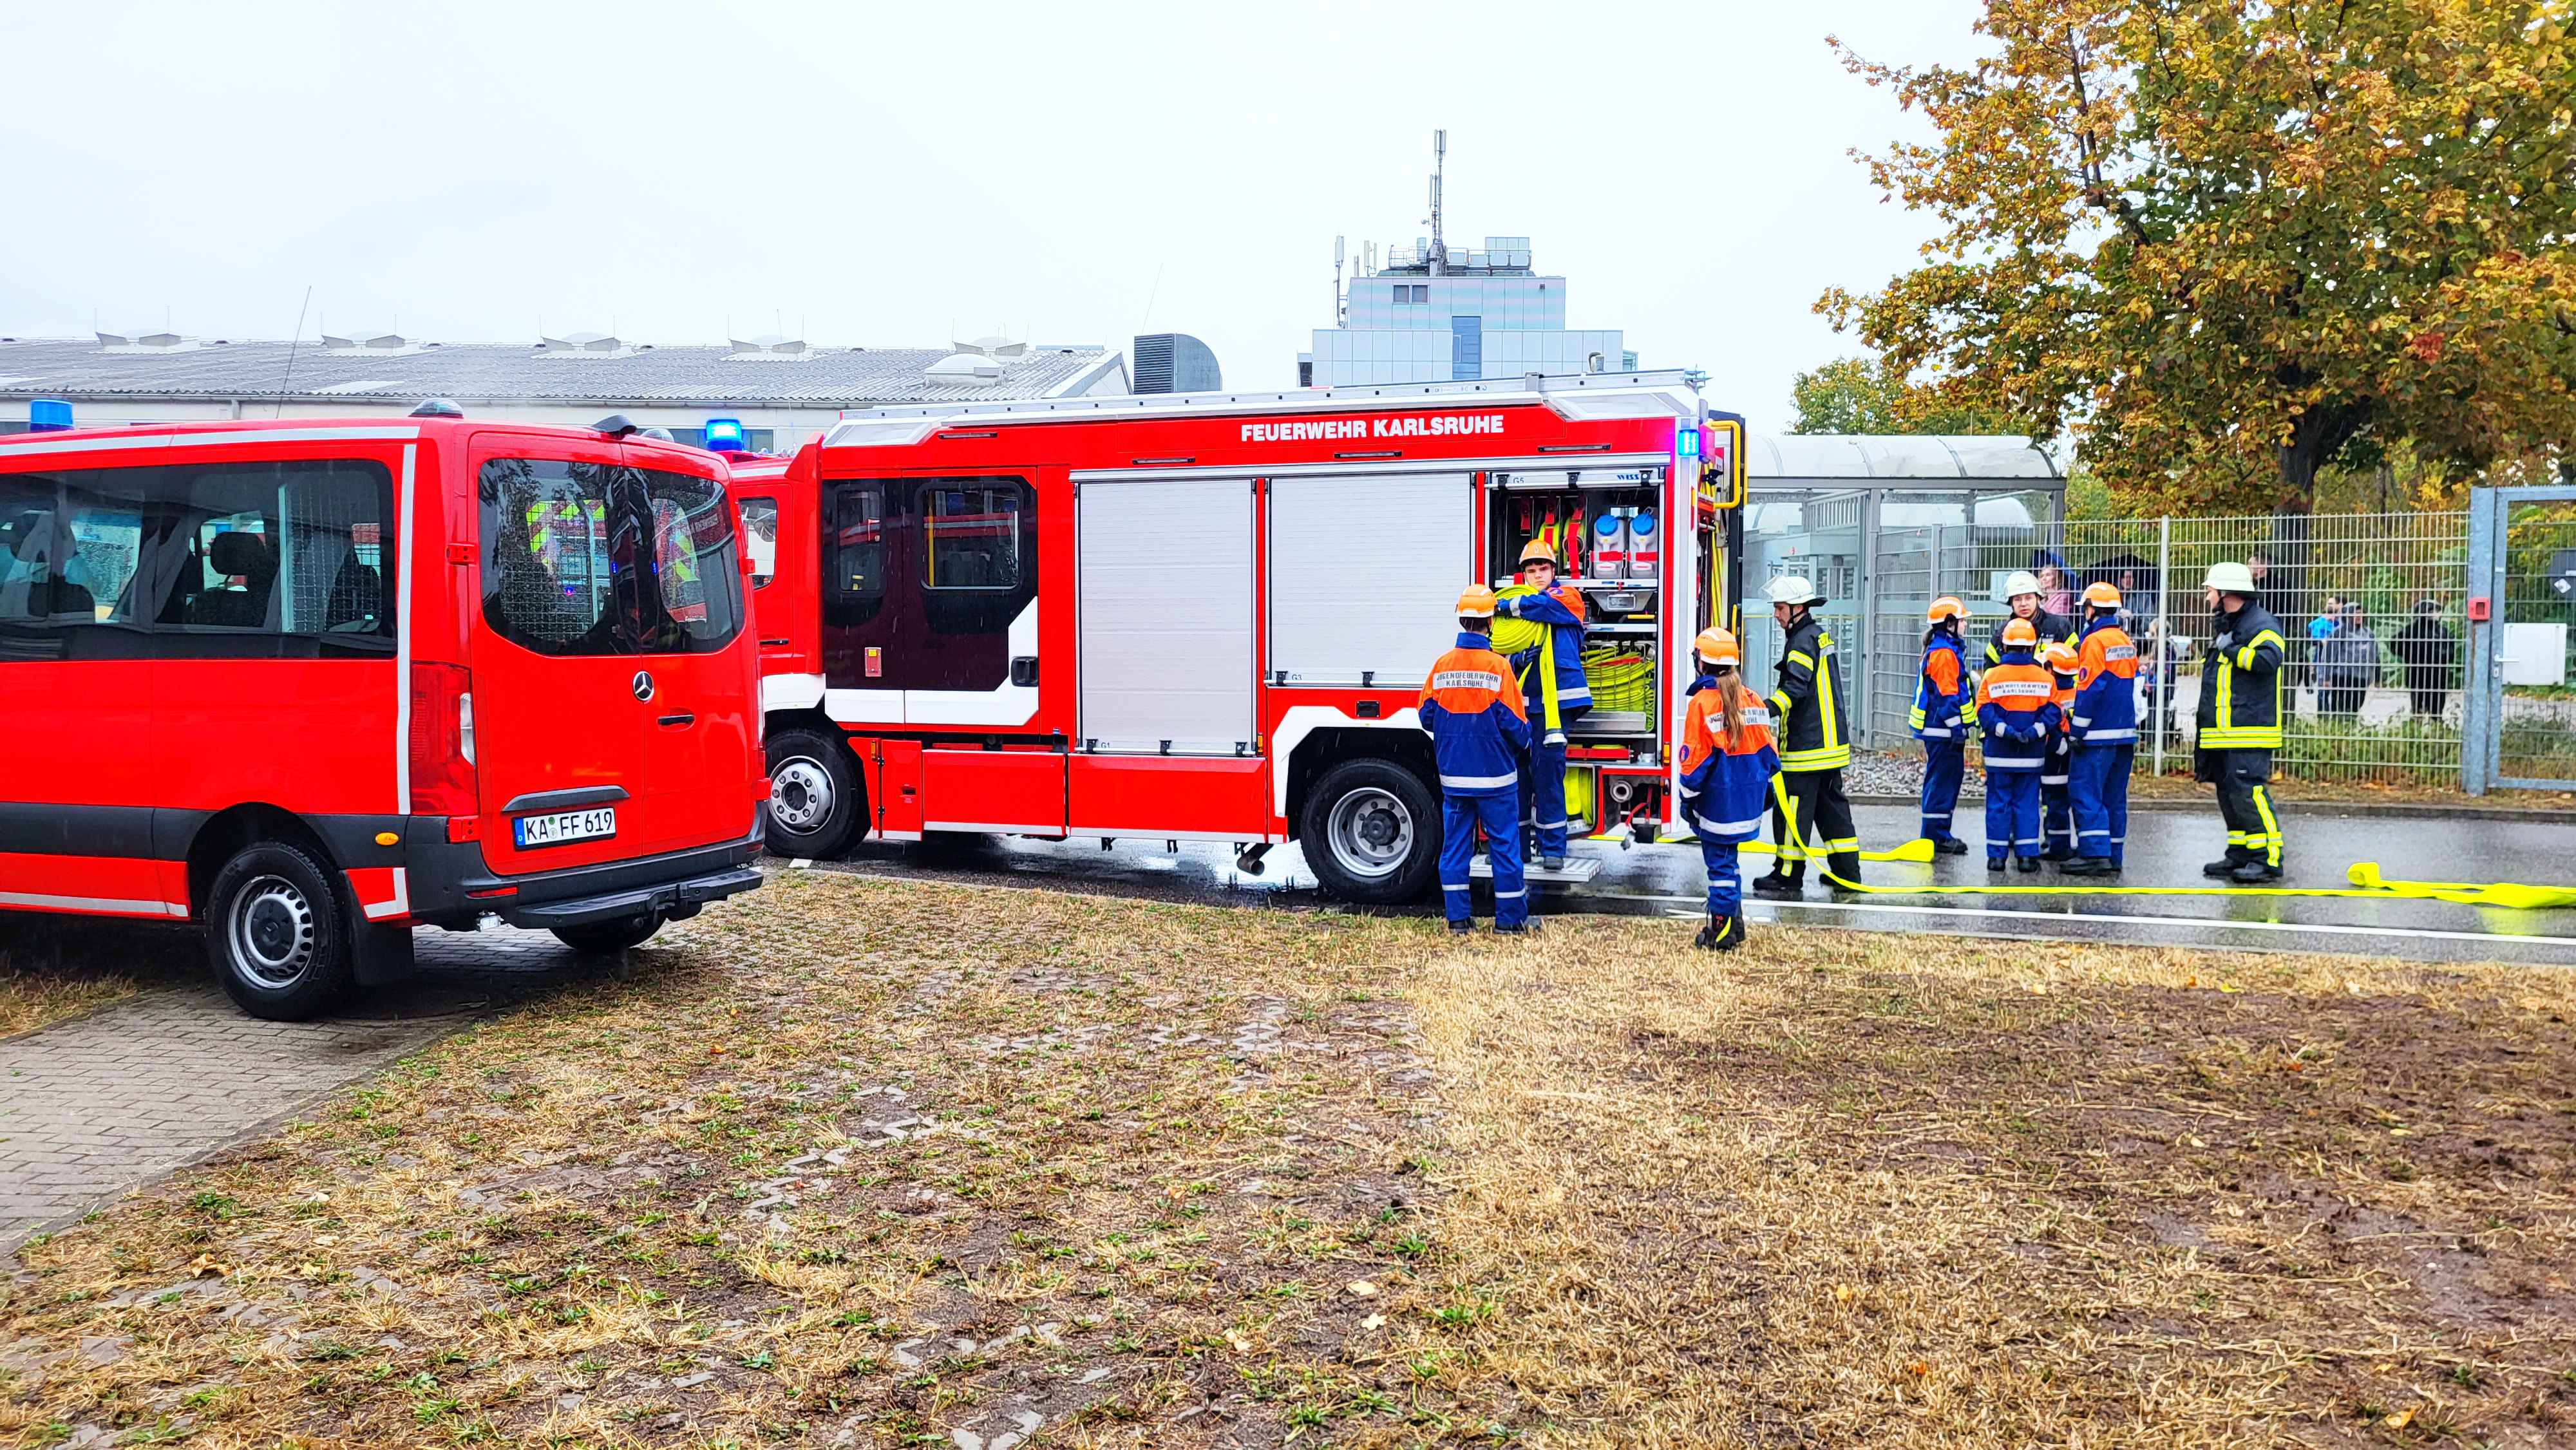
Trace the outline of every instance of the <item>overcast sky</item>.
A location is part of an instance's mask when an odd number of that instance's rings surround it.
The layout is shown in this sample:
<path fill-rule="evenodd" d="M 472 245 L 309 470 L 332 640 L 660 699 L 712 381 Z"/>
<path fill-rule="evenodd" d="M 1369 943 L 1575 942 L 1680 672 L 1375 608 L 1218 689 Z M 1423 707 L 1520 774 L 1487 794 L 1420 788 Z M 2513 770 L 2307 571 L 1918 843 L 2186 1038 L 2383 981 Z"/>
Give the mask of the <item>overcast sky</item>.
<path fill-rule="evenodd" d="M 1783 428 L 1792 373 L 1858 349 L 1809 311 L 1826 285 L 1872 286 L 1911 262 L 1928 222 L 1880 201 L 1847 151 L 1921 133 L 1887 96 L 1842 72 L 1824 40 L 1833 32 L 1875 59 L 1958 60 L 1974 53 L 1974 0 L 1416 5 L 861 3 L 226 5 L 0 0 L 0 147 L 14 174 L 0 222 L 0 334 L 49 337 L 164 323 L 202 337 L 281 338 L 319 325 L 392 325 L 428 340 L 521 342 L 583 328 L 672 345 L 782 330 L 825 346 L 933 346 L 998 332 L 1025 341 L 1126 344 L 1137 331 L 1181 330 L 1211 344 L 1232 387 L 1288 387 L 1311 328 L 1330 324 L 1333 238 L 1408 242 L 1422 234 L 1432 128 L 1449 131 L 1447 231 L 1453 246 L 1527 234 L 1541 270 L 1568 277 L 1569 326 L 1622 329 L 1644 365 L 1706 368 L 1712 402 Z"/>

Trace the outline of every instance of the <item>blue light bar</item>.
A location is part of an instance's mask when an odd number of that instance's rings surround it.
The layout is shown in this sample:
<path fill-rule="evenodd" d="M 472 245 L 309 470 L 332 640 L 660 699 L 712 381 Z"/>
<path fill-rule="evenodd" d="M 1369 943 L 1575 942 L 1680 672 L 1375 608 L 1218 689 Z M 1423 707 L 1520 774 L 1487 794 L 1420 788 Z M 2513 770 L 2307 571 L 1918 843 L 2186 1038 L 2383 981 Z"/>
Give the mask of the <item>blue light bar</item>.
<path fill-rule="evenodd" d="M 744 451 L 746 446 L 743 425 L 737 418 L 708 418 L 704 427 L 704 446 L 710 450 L 727 452 Z"/>
<path fill-rule="evenodd" d="M 29 406 L 29 432 L 64 431 L 74 429 L 72 405 L 68 400 L 46 399 L 31 399 Z"/>
<path fill-rule="evenodd" d="M 1697 458 L 1701 452 L 1701 431 L 1695 426 L 1677 427 L 1676 438 L 1676 450 L 1679 457 L 1686 458 Z"/>

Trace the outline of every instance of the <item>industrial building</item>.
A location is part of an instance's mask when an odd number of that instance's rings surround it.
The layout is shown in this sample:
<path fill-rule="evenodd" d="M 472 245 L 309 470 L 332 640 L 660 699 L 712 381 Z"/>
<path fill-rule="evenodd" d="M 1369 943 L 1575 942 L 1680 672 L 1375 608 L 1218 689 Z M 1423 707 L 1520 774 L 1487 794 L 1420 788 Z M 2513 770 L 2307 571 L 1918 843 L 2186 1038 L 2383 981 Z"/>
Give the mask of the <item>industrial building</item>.
<path fill-rule="evenodd" d="M 991 337 L 942 349 L 826 348 L 775 335 L 735 341 L 726 346 L 671 346 L 581 331 L 527 345 L 435 342 L 380 331 L 294 343 L 199 338 L 165 333 L 101 334 L 78 340 L 0 338 L 0 434 L 26 431 L 37 400 L 67 402 L 76 427 L 285 416 L 356 416 L 406 412 L 427 396 L 452 398 L 471 416 L 581 426 L 612 412 L 702 445 L 710 422 L 734 424 L 754 451 L 791 451 L 850 412 L 881 404 L 1127 394 L 1131 388 L 1123 351 L 1096 345 L 1038 346 Z"/>

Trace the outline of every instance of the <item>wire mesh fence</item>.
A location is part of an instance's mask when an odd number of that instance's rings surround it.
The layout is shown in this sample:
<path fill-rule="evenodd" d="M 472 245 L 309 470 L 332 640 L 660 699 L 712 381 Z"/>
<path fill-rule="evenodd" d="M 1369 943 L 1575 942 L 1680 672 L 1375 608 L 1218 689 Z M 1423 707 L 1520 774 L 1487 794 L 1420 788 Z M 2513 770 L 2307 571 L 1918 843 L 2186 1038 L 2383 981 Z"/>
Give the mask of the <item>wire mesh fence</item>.
<path fill-rule="evenodd" d="M 2503 577 L 2497 608 L 2500 636 L 2497 662 L 2501 693 L 2495 774 L 2500 778 L 2557 783 L 2576 782 L 2576 633 L 2576 501 L 2514 502 L 2504 502 Z"/>

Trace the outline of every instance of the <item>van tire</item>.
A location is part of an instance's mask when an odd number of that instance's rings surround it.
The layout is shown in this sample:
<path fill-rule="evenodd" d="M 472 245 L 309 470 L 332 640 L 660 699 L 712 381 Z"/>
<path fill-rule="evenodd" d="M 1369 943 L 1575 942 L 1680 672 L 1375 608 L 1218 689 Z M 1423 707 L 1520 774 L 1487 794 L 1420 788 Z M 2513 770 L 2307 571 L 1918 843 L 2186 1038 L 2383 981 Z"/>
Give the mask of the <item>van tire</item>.
<path fill-rule="evenodd" d="M 1307 864 L 1324 892 L 1341 900 L 1366 904 L 1393 904 L 1415 900 L 1427 892 L 1435 879 L 1441 840 L 1439 801 L 1419 775 L 1397 762 L 1363 757 L 1330 767 L 1308 791 L 1302 814 L 1300 841 Z"/>
<path fill-rule="evenodd" d="M 274 1021 L 307 1021 L 327 1013 L 346 993 L 352 974 L 350 919 L 332 873 L 303 848 L 287 841 L 256 841 L 234 854 L 217 872 L 207 897 L 206 925 L 210 959 L 226 994 L 248 1015 Z"/>
<path fill-rule="evenodd" d="M 838 858 L 866 828 L 866 807 L 863 781 L 844 739 L 812 728 L 793 727 L 769 733 L 766 740 L 767 769 L 774 788 L 767 804 L 767 849 L 776 855 L 794 858 Z"/>
<path fill-rule="evenodd" d="M 581 955 L 614 956 L 641 944 L 655 935 L 663 924 L 663 918 L 655 913 L 642 916 L 549 929 L 563 944 Z"/>

